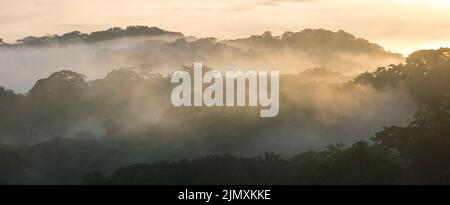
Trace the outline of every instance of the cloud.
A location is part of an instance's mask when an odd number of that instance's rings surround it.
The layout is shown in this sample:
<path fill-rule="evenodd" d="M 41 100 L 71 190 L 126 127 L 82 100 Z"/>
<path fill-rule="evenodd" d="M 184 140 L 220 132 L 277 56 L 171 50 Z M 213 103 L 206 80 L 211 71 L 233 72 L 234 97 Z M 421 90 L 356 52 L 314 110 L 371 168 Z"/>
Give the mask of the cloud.
<path fill-rule="evenodd" d="M 196 9 L 200 10 L 227 11 L 232 11 L 238 12 L 247 11 L 263 6 L 276 6 L 282 4 L 280 3 L 289 2 L 311 2 L 316 0 L 263 0 L 265 1 L 261 1 L 244 4 L 237 5 L 225 6 L 217 8 L 204 8 L 206 7 L 196 8 Z"/>
<path fill-rule="evenodd" d="M 78 24 L 74 24 L 68 23 L 66 24 L 54 24 L 55 27 L 72 28 L 70 29 L 89 29 L 93 28 L 93 26 Z"/>
<path fill-rule="evenodd" d="M 268 6 L 272 6 L 277 5 L 284 2 L 311 2 L 316 0 L 267 0 L 259 4 L 261 5 Z"/>
<path fill-rule="evenodd" d="M 314 0 L 265 0 L 261 2 L 259 2 L 243 5 L 239 5 L 222 7 L 218 10 L 227 11 L 247 11 L 255 8 L 261 6 L 276 6 L 284 2 L 307 2 L 316 1 Z"/>

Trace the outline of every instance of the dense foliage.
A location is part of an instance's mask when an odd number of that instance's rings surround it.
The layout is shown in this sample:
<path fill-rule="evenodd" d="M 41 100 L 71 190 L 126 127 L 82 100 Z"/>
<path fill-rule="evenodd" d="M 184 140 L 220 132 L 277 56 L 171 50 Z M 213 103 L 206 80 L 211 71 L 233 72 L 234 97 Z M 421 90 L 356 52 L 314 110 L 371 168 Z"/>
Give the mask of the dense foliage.
<path fill-rule="evenodd" d="M 309 81 L 316 71 L 322 76 L 328 71 L 321 69 L 311 70 L 295 75 L 284 75 L 281 80 L 281 108 L 279 117 L 275 119 L 257 119 L 256 109 L 229 109 L 223 108 L 205 109 L 168 107 L 171 86 L 168 77 L 154 73 L 146 67 L 124 68 L 112 71 L 105 78 L 87 82 L 84 75 L 66 70 L 54 73 L 47 78 L 39 80 L 27 94 L 18 94 L 0 87 L 0 139 L 3 143 L 0 147 L 0 182 L 7 184 L 214 184 L 441 184 L 450 184 L 449 166 L 450 154 L 450 69 L 449 48 L 416 52 L 407 59 L 406 64 L 393 65 L 360 75 L 349 83 L 331 83 L 319 78 Z M 389 119 L 396 116 L 385 116 L 393 110 L 387 110 L 389 99 L 396 99 L 404 95 L 411 96 L 419 111 L 407 126 L 391 126 L 377 132 L 373 138 L 360 141 L 367 127 L 376 125 L 377 121 Z M 328 146 L 324 151 L 307 151 L 320 149 L 332 140 L 352 145 L 347 147 L 340 144 Z M 272 147 L 284 152 L 282 157 L 272 153 Z M 406 105 L 393 103 L 391 109 L 398 110 Z M 335 82 L 339 75 L 335 73 L 328 73 Z M 251 157 L 265 152 L 269 152 L 262 157 Z M 311 142 L 298 140 L 308 140 L 308 136 L 312 138 Z"/>
<path fill-rule="evenodd" d="M 43 46 L 63 44 L 80 43 L 89 43 L 110 40 L 125 37 L 153 36 L 173 35 L 183 37 L 181 33 L 172 32 L 163 30 L 156 27 L 138 26 L 129 26 L 125 29 L 119 28 L 120 27 L 111 28 L 107 30 L 103 31 L 98 31 L 90 33 L 91 34 L 82 33 L 79 31 L 75 31 L 61 35 L 49 35 L 40 37 L 30 36 L 17 40 L 17 44 L 5 44 L 5 46 L 11 46 L 9 47 L 20 46 Z M 0 38 L 0 45 L 4 43 Z"/>
<path fill-rule="evenodd" d="M 424 106 L 416 114 L 408 127 L 387 127 L 372 138 L 373 144 L 362 141 L 354 144 L 347 149 L 340 146 L 329 146 L 326 151 L 317 152 L 313 151 L 304 153 L 287 160 L 283 159 L 272 153 L 266 153 L 264 158 L 250 158 L 234 157 L 227 155 L 219 156 L 215 155 L 188 161 L 184 160 L 176 162 L 157 162 L 150 164 L 138 164 L 120 168 L 114 172 L 111 176 L 105 177 L 98 173 L 92 173 L 85 176 L 83 183 L 90 184 L 446 184 L 450 183 L 450 113 L 450 66 L 449 49 L 442 49 L 416 52 L 409 57 L 406 65 L 393 65 L 388 68 L 379 68 L 376 72 L 363 74 L 356 78 L 353 83 L 369 83 L 375 87 L 381 89 L 390 86 L 406 86 L 411 94 Z"/>

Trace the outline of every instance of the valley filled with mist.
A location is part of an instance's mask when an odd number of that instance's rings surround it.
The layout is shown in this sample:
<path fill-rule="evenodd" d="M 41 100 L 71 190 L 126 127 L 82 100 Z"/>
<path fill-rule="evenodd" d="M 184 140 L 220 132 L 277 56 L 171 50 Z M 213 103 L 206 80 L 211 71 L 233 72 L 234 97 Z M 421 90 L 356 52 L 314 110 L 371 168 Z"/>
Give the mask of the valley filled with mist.
<path fill-rule="evenodd" d="M 15 43 L 6 43 L 0 40 L 0 172 L 0 183 L 7 184 L 268 184 L 431 184 L 450 183 L 449 165 L 450 155 L 450 49 L 421 50 L 405 56 L 384 49 L 379 45 L 341 30 L 335 32 L 323 29 L 306 29 L 299 31 L 287 31 L 280 36 L 273 36 L 270 32 L 237 39 L 198 38 L 154 27 L 132 26 L 125 28 L 113 28 L 88 34 L 76 31 L 64 34 L 22 38 Z M 260 118 L 258 107 L 174 107 L 170 101 L 170 94 L 175 85 L 170 82 L 170 74 L 177 70 L 192 71 L 194 62 L 202 62 L 207 68 L 221 71 L 232 70 L 280 70 L 280 113 L 275 118 Z"/>

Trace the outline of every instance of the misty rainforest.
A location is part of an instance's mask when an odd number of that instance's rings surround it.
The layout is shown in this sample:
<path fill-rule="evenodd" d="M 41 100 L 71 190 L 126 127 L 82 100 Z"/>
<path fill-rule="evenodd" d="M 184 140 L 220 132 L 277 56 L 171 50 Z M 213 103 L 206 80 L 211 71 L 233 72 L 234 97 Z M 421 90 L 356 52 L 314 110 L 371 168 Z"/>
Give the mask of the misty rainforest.
<path fill-rule="evenodd" d="M 0 184 L 155 184 L 266 184 L 450 184 L 450 48 L 420 49 L 404 55 L 386 49 L 376 43 L 343 30 L 313 29 L 308 28 L 283 32 L 277 36 L 269 31 L 233 38 L 197 37 L 149 26 L 127 26 L 85 33 L 77 31 L 52 35 L 28 36 L 15 41 L 0 40 Z M 193 72 L 195 62 L 202 62 L 205 70 L 279 70 L 279 114 L 274 118 L 260 118 L 258 106 L 176 107 L 172 105 L 170 95 L 176 84 L 171 83 L 171 74 L 178 70 Z"/>

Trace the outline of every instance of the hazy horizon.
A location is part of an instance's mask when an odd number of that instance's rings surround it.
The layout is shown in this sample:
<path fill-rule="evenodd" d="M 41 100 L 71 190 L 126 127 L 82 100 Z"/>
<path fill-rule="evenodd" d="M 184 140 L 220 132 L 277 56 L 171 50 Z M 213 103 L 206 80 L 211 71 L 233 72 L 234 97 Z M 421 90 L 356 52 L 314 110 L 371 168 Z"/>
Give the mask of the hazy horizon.
<path fill-rule="evenodd" d="M 351 0 L 338 1 L 330 0 L 260 0 L 242 1 L 232 0 L 228 1 L 218 0 L 214 1 L 196 0 L 187 2 L 178 0 L 164 1 L 160 0 L 146 1 L 141 0 L 125 1 L 116 0 L 112 1 L 98 0 L 91 1 L 83 0 L 75 2 L 61 2 L 54 0 L 25 0 L 20 2 L 9 0 L 0 0 L 0 38 L 7 42 L 11 42 L 29 35 L 38 36 L 49 34 L 60 34 L 76 30 L 87 33 L 112 27 L 122 27 L 130 25 L 142 25 L 155 26 L 172 31 L 181 32 L 187 36 L 206 37 L 214 36 L 220 39 L 242 38 L 272 30 L 273 35 L 279 35 L 286 31 L 297 31 L 307 28 L 322 28 L 336 31 L 341 29 L 360 37 L 379 44 L 388 50 L 406 55 L 416 50 L 423 49 L 433 49 L 450 46 L 450 28 L 447 20 L 450 16 L 450 2 L 442 0 L 384 0 L 373 2 L 366 0 L 361 1 Z M 102 8 L 103 12 L 99 12 L 98 8 Z"/>

